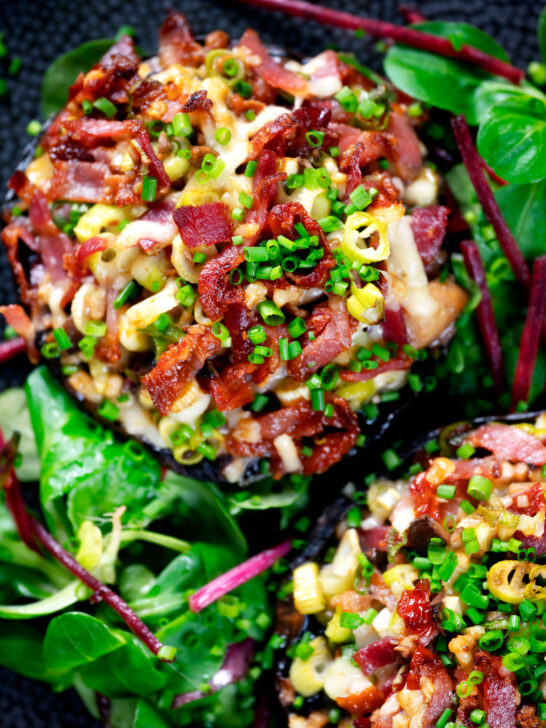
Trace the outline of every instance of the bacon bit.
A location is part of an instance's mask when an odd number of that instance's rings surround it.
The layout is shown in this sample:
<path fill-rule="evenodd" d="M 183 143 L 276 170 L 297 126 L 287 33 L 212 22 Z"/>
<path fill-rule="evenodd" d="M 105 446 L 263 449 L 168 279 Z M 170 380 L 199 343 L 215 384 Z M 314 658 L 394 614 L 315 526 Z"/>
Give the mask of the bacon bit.
<path fill-rule="evenodd" d="M 438 632 L 438 628 L 434 622 L 433 611 L 430 601 L 430 582 L 426 579 L 422 579 L 417 582 L 414 589 L 405 590 L 400 599 L 397 608 L 397 613 L 404 621 L 408 633 L 416 635 L 422 644 L 428 644 Z"/>
<path fill-rule="evenodd" d="M 198 613 L 217 600 L 270 568 L 274 563 L 288 554 L 292 548 L 292 542 L 287 540 L 275 547 L 261 552 L 216 578 L 190 596 L 189 601 L 189 606 L 192 612 Z"/>
<path fill-rule="evenodd" d="M 473 143 L 467 123 L 463 115 L 454 118 L 451 122 L 456 141 L 461 153 L 462 159 L 479 200 L 489 221 L 495 230 L 499 243 L 511 266 L 516 276 L 527 291 L 530 285 L 530 273 L 522 253 L 500 210 L 484 173 L 481 160 Z"/>
<path fill-rule="evenodd" d="M 29 235 L 28 229 L 20 225 L 11 222 L 1 233 L 1 238 L 6 248 L 8 260 L 12 269 L 20 294 L 21 301 L 30 307 L 34 307 L 36 303 L 36 291 L 33 290 L 27 278 L 25 270 L 19 258 L 19 239 L 25 240 L 25 237 Z"/>
<path fill-rule="evenodd" d="M 271 150 L 263 150 L 259 156 L 257 166 L 253 178 L 253 191 L 252 206 L 245 219 L 245 225 L 250 224 L 256 226 L 255 231 L 245 239 L 246 244 L 253 245 L 259 238 L 267 222 L 269 210 L 274 206 L 277 200 L 280 181 L 286 178 L 286 174 L 277 172 L 277 162 L 278 158 L 275 152 Z"/>
<path fill-rule="evenodd" d="M 396 309 L 386 305 L 384 315 L 384 319 L 382 323 L 382 335 L 385 341 L 390 341 L 402 345 L 407 343 L 407 331 L 403 312 L 401 307 L 396 308 Z"/>
<path fill-rule="evenodd" d="M 393 663 L 397 661 L 397 654 L 394 648 L 398 642 L 390 637 L 386 637 L 370 644 L 354 653 L 353 658 L 360 668 L 364 676 L 368 676 L 380 668 Z"/>
<path fill-rule="evenodd" d="M 89 163 L 76 160 L 56 161 L 53 166 L 54 170 L 48 191 L 49 200 L 68 199 L 81 202 L 114 204 L 118 206 L 141 203 L 140 195 L 136 190 L 134 186 L 138 179 L 138 175 L 134 172 L 123 174 L 113 174 L 105 163 L 101 162 Z"/>
<path fill-rule="evenodd" d="M 393 159 L 397 148 L 397 142 L 394 135 L 385 131 L 381 132 L 365 130 L 361 131 L 357 139 L 349 145 L 342 154 L 339 164 L 340 170 L 348 176 L 346 192 L 346 198 L 362 183 L 362 168 L 367 165 L 382 158 Z M 329 127 L 335 130 L 340 129 L 341 136 L 340 141 L 342 145 L 345 134 L 340 128 L 346 125 L 332 123 Z M 351 134 L 350 139 L 355 137 Z"/>
<path fill-rule="evenodd" d="M 417 135 L 406 114 L 398 111 L 395 106 L 395 110 L 390 114 L 386 132 L 392 134 L 396 140 L 396 144 L 393 155 L 392 160 L 396 167 L 399 174 L 404 181 L 411 181 L 418 175 L 422 168 L 423 164 L 420 142 Z"/>
<path fill-rule="evenodd" d="M 329 275 L 329 271 L 335 264 L 328 242 L 322 229 L 316 220 L 310 217 L 305 209 L 300 203 L 289 202 L 274 206 L 267 217 L 267 225 L 273 236 L 283 235 L 292 239 L 299 237 L 294 225 L 301 222 L 310 235 L 317 235 L 324 252 L 324 256 L 309 274 L 300 274 L 286 271 L 285 276 L 295 285 L 306 288 L 319 287 L 323 285 Z"/>
<path fill-rule="evenodd" d="M 367 381 L 375 377 L 388 371 L 403 371 L 411 368 L 413 361 L 410 357 L 402 353 L 386 362 L 373 357 L 369 361 L 377 361 L 378 367 L 374 369 L 364 370 L 360 372 L 354 372 L 350 370 L 345 370 L 340 372 L 340 377 L 343 381 L 354 382 L 360 382 Z"/>
<path fill-rule="evenodd" d="M 359 529 L 359 538 L 362 550 L 367 551 L 373 550 L 387 552 L 387 537 L 390 530 L 391 530 L 389 526 L 377 526 L 377 527 L 366 529 L 365 530 Z"/>
<path fill-rule="evenodd" d="M 198 289 L 201 305 L 207 316 L 214 321 L 221 317 L 233 304 L 240 304 L 244 302 L 244 290 L 242 285 L 235 286 L 229 280 L 229 273 L 243 263 L 244 255 L 241 247 L 230 245 L 219 254 L 205 263 L 199 275 L 198 284 Z"/>
<path fill-rule="evenodd" d="M 483 343 L 489 360 L 494 385 L 498 396 L 503 392 L 505 383 L 505 376 L 502 350 L 494 314 L 490 292 L 487 284 L 485 271 L 480 253 L 476 244 L 470 240 L 464 240 L 460 246 L 466 269 L 481 291 L 481 299 L 476 311 L 477 318 Z"/>
<path fill-rule="evenodd" d="M 313 454 L 303 460 L 303 470 L 304 474 L 309 475 L 324 473 L 333 465 L 341 460 L 355 446 L 360 432 L 356 424 L 350 431 L 344 432 L 337 432 L 326 435 L 322 443 L 314 447 Z"/>
<path fill-rule="evenodd" d="M 106 320 L 107 330 L 106 335 L 101 338 L 95 349 L 95 356 L 102 361 L 113 363 L 118 362 L 121 358 L 121 350 L 119 336 L 119 321 L 122 313 L 122 309 L 114 308 L 114 302 L 119 292 L 111 287 L 108 291 L 106 299 Z"/>
<path fill-rule="evenodd" d="M 494 457 L 488 457 L 484 458 L 474 458 L 467 460 L 454 460 L 455 470 L 445 481 L 449 484 L 456 483 L 462 480 L 468 480 L 475 475 L 480 475 L 492 479 L 500 478 L 502 474 L 502 467 L 500 462 Z"/>
<path fill-rule="evenodd" d="M 537 483 L 528 488 L 513 495 L 509 509 L 514 512 L 527 515 L 532 517 L 545 510 L 546 502 L 541 484 Z M 520 506 L 519 504 L 520 497 L 526 500 L 526 506 Z"/>
<path fill-rule="evenodd" d="M 10 304 L 5 306 L 0 306 L 0 312 L 4 317 L 8 325 L 10 325 L 22 339 L 24 339 L 29 358 L 33 364 L 38 363 L 40 356 L 35 343 L 35 329 L 29 317 L 21 305 L 17 304 Z"/>
<path fill-rule="evenodd" d="M 246 378 L 255 368 L 255 365 L 244 362 L 230 366 L 223 370 L 219 376 L 212 379 L 209 384 L 211 393 L 216 403 L 217 408 L 221 411 L 229 411 L 243 406 L 250 403 L 254 400 L 254 392 Z"/>
<path fill-rule="evenodd" d="M 148 134 L 143 127 L 135 134 L 135 140 L 147 159 L 148 165 L 148 172 L 157 179 L 160 189 L 164 193 L 171 187 L 171 181 L 162 163 L 157 156 L 150 141 Z"/>
<path fill-rule="evenodd" d="M 389 38 L 396 42 L 444 56 L 469 62 L 493 74 L 506 78 L 514 83 L 519 84 L 524 76 L 524 72 L 509 64 L 491 56 L 476 48 L 465 44 L 456 51 L 449 39 L 425 33 L 415 29 L 399 26 L 382 21 L 359 17 L 345 12 L 299 0 L 239 0 L 253 7 L 274 11 L 279 11 L 289 15 L 319 22 L 324 24 L 353 30 L 362 29 L 372 37 Z"/>
<path fill-rule="evenodd" d="M 68 138 L 77 143 L 86 149 L 91 149 L 101 146 L 110 146 L 112 141 L 116 142 L 129 139 L 134 137 L 144 129 L 141 120 L 125 120 L 123 121 L 82 117 L 83 118 L 66 120 L 63 124 L 63 129 L 67 132 Z"/>
<path fill-rule="evenodd" d="M 251 59 L 247 59 L 247 63 L 270 85 L 274 87 L 295 95 L 305 94 L 308 90 L 308 83 L 303 77 L 285 69 L 281 64 L 274 61 L 271 57 L 262 43 L 257 33 L 253 30 L 247 29 L 239 42 L 239 47 L 244 47 L 252 56 L 256 56 L 261 60 L 258 65 L 251 64 Z"/>
<path fill-rule="evenodd" d="M 417 515 L 424 515 L 429 516 L 436 521 L 440 521 L 441 516 L 439 506 L 438 498 L 436 494 L 436 486 L 431 483 L 427 478 L 427 472 L 420 472 L 413 480 L 410 486 L 410 495 L 415 499 L 415 511 Z"/>
<path fill-rule="evenodd" d="M 183 14 L 171 8 L 159 31 L 159 59 L 163 69 L 176 64 L 180 64 L 184 66 L 200 66 L 204 60 L 204 51 L 201 45 L 195 41 L 188 22 Z"/>
<path fill-rule="evenodd" d="M 532 384 L 533 374 L 539 347 L 541 333 L 543 328 L 546 305 L 546 256 L 540 256 L 535 259 L 533 266 L 533 272 L 527 313 L 520 343 L 518 358 L 514 375 L 511 406 L 513 412 L 519 403 L 528 401 Z"/>
<path fill-rule="evenodd" d="M 425 679 L 433 685 L 434 689 L 426 708 L 423 718 L 423 728 L 432 728 L 436 723 L 445 709 L 452 707 L 453 682 L 448 672 L 439 657 L 421 645 L 418 645 L 413 655 L 407 680 L 406 687 L 411 690 L 421 689 L 421 680 Z"/>
<path fill-rule="evenodd" d="M 338 297 L 331 297 L 328 306 L 321 305 L 316 307 L 308 322 L 308 330 L 314 330 L 314 323 L 318 315 L 322 323 L 322 329 L 313 341 L 308 341 L 303 347 L 302 353 L 288 364 L 288 368 L 292 376 L 300 381 L 306 379 L 309 375 L 330 362 L 344 351 L 350 348 L 352 339 L 353 325 L 343 299 Z"/>
<path fill-rule="evenodd" d="M 371 685 L 361 692 L 357 694 L 352 694 L 346 697 L 340 697 L 336 698 L 336 702 L 342 709 L 352 713 L 369 713 L 376 709 L 384 702 L 384 698 L 383 694 L 375 685 Z"/>
<path fill-rule="evenodd" d="M 275 119 L 261 127 L 252 138 L 250 159 L 256 160 L 264 149 L 271 149 L 281 156 L 296 156 L 307 153 L 310 149 L 309 144 L 305 137 L 306 132 L 312 129 L 320 130 L 325 132 L 321 148 L 325 149 L 337 143 L 337 136 L 333 131 L 328 129 L 331 113 L 328 109 L 306 105 L 290 113 L 282 114 Z"/>
<path fill-rule="evenodd" d="M 13 358 L 20 353 L 26 350 L 27 346 L 25 340 L 21 337 L 0 342 L 0 363 L 3 363 Z"/>
<path fill-rule="evenodd" d="M 227 309 L 224 317 L 223 322 L 229 332 L 232 342 L 232 352 L 233 360 L 236 364 L 244 362 L 248 365 L 248 355 L 253 352 L 254 346 L 249 340 L 247 334 L 248 330 L 253 326 L 258 323 L 258 318 L 256 313 L 247 309 L 245 305 L 239 303 L 235 303 Z"/>
<path fill-rule="evenodd" d="M 449 208 L 442 206 L 430 206 L 418 208 L 413 211 L 410 223 L 414 238 L 419 254 L 427 272 L 432 268 L 437 260 L 445 235 L 449 212 Z"/>
<path fill-rule="evenodd" d="M 157 410 L 164 416 L 169 413 L 174 403 L 182 394 L 186 387 L 201 369 L 207 360 L 213 356 L 221 346 L 220 340 L 212 334 L 209 327 L 197 324 L 189 327 L 186 336 L 162 354 L 156 365 L 149 373 L 145 375 L 142 381 L 148 391 Z"/>
<path fill-rule="evenodd" d="M 228 215 L 228 210 L 225 204 L 218 202 L 210 202 L 198 206 L 188 205 L 176 208 L 173 213 L 173 217 L 185 245 L 189 248 L 201 246 L 208 246 L 230 241 L 232 236 L 232 225 Z"/>
<path fill-rule="evenodd" d="M 515 675 L 503 666 L 501 657 L 484 651 L 478 651 L 475 656 L 474 667 L 483 673 L 484 677 L 480 687 L 483 694 L 484 708 L 487 715 L 486 719 L 490 728 L 516 728 L 516 711 L 521 699 L 517 689 Z"/>
<path fill-rule="evenodd" d="M 500 460 L 509 460 L 513 462 L 525 462 L 530 465 L 539 466 L 546 464 L 546 447 L 535 436 L 521 428 L 503 424 L 488 424 L 480 427 L 469 435 L 466 439 L 471 445 L 489 450 Z"/>
<path fill-rule="evenodd" d="M 361 612 L 366 610 L 372 605 L 373 597 L 369 595 L 360 594 L 353 590 L 347 590 L 332 598 L 331 602 L 331 606 L 339 609 L 343 612 Z"/>

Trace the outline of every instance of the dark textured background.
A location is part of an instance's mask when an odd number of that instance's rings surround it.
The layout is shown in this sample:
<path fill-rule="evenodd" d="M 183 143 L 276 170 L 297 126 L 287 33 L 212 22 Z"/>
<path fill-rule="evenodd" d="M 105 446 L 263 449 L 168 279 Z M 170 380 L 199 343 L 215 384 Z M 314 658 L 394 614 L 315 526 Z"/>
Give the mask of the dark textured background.
<path fill-rule="evenodd" d="M 90 39 L 112 36 L 121 24 L 129 24 L 136 28 L 139 45 L 152 53 L 156 47 L 156 33 L 165 9 L 173 5 L 187 14 L 196 33 L 203 34 L 217 28 L 225 29 L 237 38 L 249 24 L 259 31 L 265 41 L 307 54 L 318 53 L 326 44 L 335 43 L 341 48 L 356 52 L 363 61 L 377 66 L 378 59 L 373 57 L 373 41 L 355 38 L 346 31 L 322 27 L 314 23 L 257 12 L 233 2 L 218 0 L 133 0 L 129 3 L 122 0 L 56 0 L 0 0 L 0 29 L 12 55 L 20 56 L 24 62 L 20 74 L 9 80 L 10 92 L 6 100 L 0 100 L 0 184 L 2 190 L 28 139 L 24 133 L 28 122 L 39 117 L 40 84 L 43 73 L 57 55 Z M 486 0 L 425 0 L 412 3 L 428 18 L 471 22 L 496 37 L 507 49 L 513 61 L 523 67 L 537 56 L 536 21 L 543 4 L 540 0 L 499 0 L 493 3 Z M 73 692 L 53 696 L 47 686 L 26 680 L 0 668 L 0 727 L 5 728 L 87 728 L 99 725 L 90 719 Z M 401 23 L 397 0 L 351 0 L 350 11 Z M 2 251 L 0 255 L 0 303 L 15 300 L 16 294 Z M 21 382 L 25 368 L 21 360 L 14 365 L 0 369 L 0 388 Z M 349 3 L 324 0 L 327 5 L 348 9 Z"/>

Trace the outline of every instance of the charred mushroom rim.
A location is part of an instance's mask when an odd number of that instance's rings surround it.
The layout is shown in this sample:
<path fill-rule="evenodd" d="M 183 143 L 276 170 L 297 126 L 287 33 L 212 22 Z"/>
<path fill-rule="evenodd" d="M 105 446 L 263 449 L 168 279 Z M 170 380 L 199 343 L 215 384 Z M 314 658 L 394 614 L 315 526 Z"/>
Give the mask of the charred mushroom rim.
<path fill-rule="evenodd" d="M 216 462 L 218 476 L 238 483 L 250 466 L 279 478 L 286 473 L 321 474 L 366 440 L 356 413 L 383 400 L 395 400 L 404 383 L 417 392 L 425 386 L 411 366 L 431 348 L 448 340 L 468 297 L 448 272 L 441 247 L 450 209 L 437 203 L 443 183 L 416 134 L 428 115 L 380 77 L 344 62 L 330 49 L 305 62 L 275 62 L 252 29 L 233 45 L 222 30 L 210 34 L 202 45 L 194 40 L 183 16 L 173 10 L 161 26 L 159 56 L 141 61 L 129 36 L 122 37 L 87 74 L 80 74 L 71 88 L 67 105 L 49 126 L 30 165 L 14 174 L 9 184 L 17 197 L 2 235 L 20 289 L 22 305 L 3 307 L 7 322 L 26 339 L 29 356 L 55 362 L 70 390 L 99 415 L 156 448 L 169 450 L 178 464 L 189 467 L 204 459 Z"/>
<path fill-rule="evenodd" d="M 546 554 L 544 481 L 546 476 L 546 414 L 519 424 L 491 422 L 473 428 L 453 427 L 438 439 L 430 439 L 414 458 L 414 462 L 398 480 L 368 476 L 368 493 L 354 492 L 352 505 L 335 530 L 335 539 L 317 560 L 298 563 L 284 589 L 287 597 L 278 608 L 278 641 L 289 643 L 279 676 L 280 700 L 288 711 L 290 728 L 318 727 L 330 725 L 377 728 L 480 726 L 499 728 L 541 725 L 546 716 L 544 697 L 546 634 L 543 621 L 545 598 Z"/>

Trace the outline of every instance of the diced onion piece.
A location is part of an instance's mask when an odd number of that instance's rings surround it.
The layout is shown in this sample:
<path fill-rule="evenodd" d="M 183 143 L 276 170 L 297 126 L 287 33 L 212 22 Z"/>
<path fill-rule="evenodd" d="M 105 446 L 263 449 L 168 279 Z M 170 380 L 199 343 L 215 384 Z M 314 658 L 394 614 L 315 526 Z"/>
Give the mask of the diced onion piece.
<path fill-rule="evenodd" d="M 301 461 L 299 457 L 298 451 L 293 439 L 288 434 L 285 433 L 273 439 L 273 443 L 283 464 L 285 472 L 290 473 L 298 472 L 301 468 Z"/>
<path fill-rule="evenodd" d="M 296 608 L 301 614 L 314 614 L 323 611 L 326 607 L 326 602 L 319 578 L 319 574 L 318 565 L 314 562 L 309 562 L 303 564 L 295 569 L 293 573 L 293 597 Z"/>
<path fill-rule="evenodd" d="M 332 661 L 326 640 L 322 636 L 314 639 L 309 643 L 309 647 L 313 649 L 313 654 L 305 660 L 295 657 L 290 667 L 289 676 L 292 684 L 297 693 L 305 697 L 309 697 L 319 692 L 324 687 L 324 675 Z"/>

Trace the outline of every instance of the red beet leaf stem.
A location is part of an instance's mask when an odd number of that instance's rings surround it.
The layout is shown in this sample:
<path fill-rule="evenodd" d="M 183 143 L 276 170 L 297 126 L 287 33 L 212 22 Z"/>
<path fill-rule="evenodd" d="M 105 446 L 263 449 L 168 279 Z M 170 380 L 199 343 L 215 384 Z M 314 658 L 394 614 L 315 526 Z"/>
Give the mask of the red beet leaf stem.
<path fill-rule="evenodd" d="M 491 295 L 487 285 L 485 271 L 479 250 L 474 241 L 466 240 L 461 243 L 461 250 L 466 268 L 469 274 L 481 290 L 481 300 L 476 311 L 476 315 L 484 346 L 486 350 L 490 365 L 495 390 L 498 397 L 503 392 L 505 383 L 505 376 L 503 358 L 498 331 L 493 310 Z"/>
<path fill-rule="evenodd" d="M 399 26 L 387 22 L 366 18 L 361 18 L 346 12 L 314 4 L 300 0 L 239 0 L 253 7 L 273 11 L 279 11 L 288 15 L 316 21 L 329 26 L 334 26 L 353 30 L 362 29 L 372 37 L 386 38 L 416 48 L 471 63 L 493 74 L 503 77 L 516 84 L 522 81 L 524 74 L 522 70 L 489 55 L 478 49 L 468 45 L 463 45 L 456 51 L 449 39 L 436 36 L 411 28 Z"/>
<path fill-rule="evenodd" d="M 537 357 L 546 308 L 546 256 L 538 256 L 534 262 L 528 309 L 520 343 L 519 353 L 514 378 L 511 406 L 513 412 L 519 403 L 528 401 Z"/>
<path fill-rule="evenodd" d="M 400 5 L 399 9 L 405 20 L 409 24 L 414 24 L 424 22 L 428 19 L 415 8 L 411 6 L 407 5 Z"/>
<path fill-rule="evenodd" d="M 12 440 L 6 444 L 3 435 L 0 429 L 0 490 L 4 489 L 6 504 L 16 525 L 17 530 L 21 539 L 26 546 L 37 553 L 41 553 L 40 552 L 33 538 L 30 526 L 29 519 L 20 490 L 20 485 L 15 473 L 13 466 L 17 452 L 15 442 Z"/>
<path fill-rule="evenodd" d="M 18 354 L 26 350 L 26 341 L 21 337 L 0 342 L 0 363 L 6 362 L 14 357 Z"/>
<path fill-rule="evenodd" d="M 149 629 L 122 598 L 80 565 L 73 556 L 66 551 L 41 524 L 28 513 L 21 495 L 18 482 L 12 469 L 4 483 L 7 502 L 17 527 L 21 540 L 36 551 L 35 543 L 31 545 L 28 541 L 36 541 L 60 563 L 83 583 L 93 591 L 93 601 L 104 601 L 116 611 L 131 630 L 150 650 L 154 654 L 163 659 L 160 653 L 164 646 Z M 0 447 L 3 443 L 3 437 L 0 431 Z M 171 658 L 163 661 L 172 661 Z"/>
<path fill-rule="evenodd" d="M 451 122 L 457 144 L 461 153 L 462 159 L 478 198 L 487 218 L 495 230 L 499 243 L 517 278 L 528 292 L 530 282 L 530 275 L 528 267 L 522 253 L 499 208 L 484 172 L 481 159 L 472 140 L 465 117 L 461 115 L 454 118 Z"/>
<path fill-rule="evenodd" d="M 194 612 L 198 612 L 244 583 L 271 567 L 276 561 L 284 557 L 292 548 L 291 541 L 287 540 L 273 548 L 264 551 L 231 569 L 210 582 L 189 597 L 189 608 Z"/>

